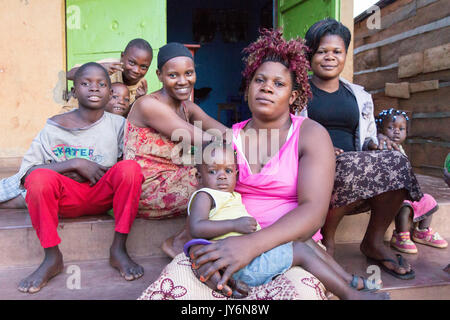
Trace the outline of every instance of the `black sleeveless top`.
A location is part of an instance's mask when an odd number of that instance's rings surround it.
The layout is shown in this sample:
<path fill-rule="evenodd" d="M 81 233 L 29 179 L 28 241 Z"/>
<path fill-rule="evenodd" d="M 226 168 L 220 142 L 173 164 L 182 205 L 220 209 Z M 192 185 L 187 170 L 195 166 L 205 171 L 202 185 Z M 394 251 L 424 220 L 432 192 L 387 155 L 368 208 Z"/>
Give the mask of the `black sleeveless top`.
<path fill-rule="evenodd" d="M 340 81 L 338 90 L 331 93 L 325 91 L 318 88 L 310 81 L 313 97 L 308 103 L 307 110 L 309 118 L 318 122 L 328 130 L 334 147 L 342 149 L 346 152 L 351 151 L 356 151 L 355 142 L 355 136 L 359 121 L 359 110 L 356 99 L 352 93 Z"/>

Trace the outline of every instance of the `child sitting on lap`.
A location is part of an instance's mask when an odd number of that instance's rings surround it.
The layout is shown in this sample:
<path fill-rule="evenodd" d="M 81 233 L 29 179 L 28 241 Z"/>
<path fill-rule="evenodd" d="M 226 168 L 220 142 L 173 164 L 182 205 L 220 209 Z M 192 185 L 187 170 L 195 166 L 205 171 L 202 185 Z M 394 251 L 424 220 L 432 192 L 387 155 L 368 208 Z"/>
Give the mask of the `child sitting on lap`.
<path fill-rule="evenodd" d="M 448 245 L 447 241 L 431 228 L 432 214 L 438 210 L 438 205 L 435 199 L 429 194 L 425 194 L 419 201 L 413 202 L 405 200 L 395 220 L 395 228 L 390 243 L 392 247 L 401 252 L 414 254 L 418 252 L 415 242 L 438 248 L 446 248 Z M 376 120 L 379 133 L 384 134 L 400 146 L 400 151 L 406 155 L 401 145 L 406 140 L 408 123 L 409 119 L 405 112 L 391 108 L 380 112 Z M 413 223 L 416 224 L 412 233 L 412 238 L 410 234 L 409 219 L 412 215 Z"/>
<path fill-rule="evenodd" d="M 205 158 L 202 164 L 198 165 L 199 177 L 199 184 L 203 187 L 192 195 L 188 207 L 190 234 L 195 238 L 206 238 L 215 241 L 228 237 L 258 231 L 260 227 L 256 220 L 250 216 L 242 202 L 240 194 L 234 191 L 237 177 L 237 172 L 234 152 L 231 146 L 217 145 L 211 152 L 210 160 Z M 295 265 L 301 266 L 314 275 L 332 292 L 342 299 L 388 299 L 389 295 L 385 293 L 375 293 L 368 291 L 359 291 L 351 286 L 328 264 L 311 249 L 307 243 L 297 242 L 288 242 L 264 253 L 250 262 L 250 264 L 236 272 L 232 277 L 234 284 L 230 282 L 231 286 L 236 288 L 233 292 L 234 297 L 244 297 L 248 292 L 247 286 L 257 286 L 265 284 Z M 212 277 L 221 277 L 218 273 Z M 232 289 L 228 290 L 231 296 Z"/>
<path fill-rule="evenodd" d="M 58 246 L 61 241 L 57 231 L 59 216 L 74 218 L 86 215 L 96 215 L 104 213 L 113 207 L 115 214 L 115 230 L 114 239 L 110 249 L 110 265 L 117 269 L 126 280 L 133 280 L 143 276 L 143 268 L 134 262 L 129 256 L 126 249 L 126 242 L 129 231 L 136 216 L 143 178 L 140 167 L 136 162 L 129 160 L 116 162 L 122 156 L 124 118 L 104 111 L 106 105 L 110 98 L 111 84 L 107 71 L 98 63 L 87 63 L 78 69 L 74 78 L 74 91 L 79 103 L 78 108 L 70 112 L 52 117 L 33 141 L 31 147 L 25 155 L 19 173 L 20 179 L 27 192 L 25 199 L 32 223 L 45 254 L 44 261 L 31 275 L 21 281 L 18 289 L 23 292 L 35 293 L 42 289 L 50 279 L 63 270 L 63 256 Z"/>

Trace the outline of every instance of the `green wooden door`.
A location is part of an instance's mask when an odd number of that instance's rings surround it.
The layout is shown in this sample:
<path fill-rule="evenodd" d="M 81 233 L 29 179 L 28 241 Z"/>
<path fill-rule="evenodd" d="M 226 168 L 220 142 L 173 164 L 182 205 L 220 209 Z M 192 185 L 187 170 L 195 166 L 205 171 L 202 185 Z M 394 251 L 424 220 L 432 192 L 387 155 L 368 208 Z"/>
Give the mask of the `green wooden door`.
<path fill-rule="evenodd" d="M 127 1 L 119 0 L 66 0 L 67 59 L 67 67 L 69 71 L 76 64 L 108 58 L 120 58 L 120 54 L 131 39 L 138 38 L 143 38 L 151 44 L 154 52 L 154 57 L 150 68 L 146 76 L 149 93 L 161 87 L 155 74 L 157 53 L 159 48 L 166 43 L 166 0 L 131 0 Z"/>
<path fill-rule="evenodd" d="M 304 37 L 305 34 L 309 27 L 316 22 L 325 18 L 330 17 L 340 21 L 340 0 L 278 0 L 278 26 L 282 26 L 284 31 L 283 33 L 285 38 L 288 39 L 298 36 Z"/>

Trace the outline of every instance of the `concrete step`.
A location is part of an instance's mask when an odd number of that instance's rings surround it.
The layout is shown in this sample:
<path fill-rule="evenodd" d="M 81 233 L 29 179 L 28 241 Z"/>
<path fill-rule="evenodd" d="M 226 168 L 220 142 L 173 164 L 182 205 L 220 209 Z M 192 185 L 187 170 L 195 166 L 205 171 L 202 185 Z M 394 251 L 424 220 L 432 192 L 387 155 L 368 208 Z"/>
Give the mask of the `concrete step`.
<path fill-rule="evenodd" d="M 418 254 L 402 254 L 405 259 L 411 264 L 412 268 L 415 272 L 415 279 L 409 280 L 403 280 L 396 278 L 382 270 L 380 276 L 383 283 L 382 291 L 386 291 L 390 293 L 392 300 L 446 300 L 450 299 L 450 274 L 442 270 L 450 263 L 450 248 L 442 249 L 438 249 L 423 245 L 417 244 L 418 250 Z M 348 272 L 369 278 L 375 274 L 368 268 L 371 264 L 363 254 L 359 251 L 359 244 L 355 243 L 341 244 L 336 244 L 335 255 L 335 260 Z M 450 237 L 446 239 L 450 242 Z"/>
<path fill-rule="evenodd" d="M 66 261 L 72 261 L 106 259 L 109 255 L 109 248 L 113 238 L 114 230 L 114 221 L 110 216 L 105 215 L 90 217 L 84 217 L 76 219 L 61 219 L 58 229 L 62 242 L 60 246 Z M 27 266 L 39 263 L 43 257 L 43 251 L 32 226 L 27 210 L 14 210 L 0 209 L 0 241 L 7 250 L 0 251 L 0 266 Z M 128 242 L 129 253 L 139 257 L 154 256 L 165 256 L 160 247 L 163 241 L 183 228 L 185 221 L 184 217 L 165 220 L 151 220 L 137 219 L 133 225 Z M 433 194 L 439 202 L 440 208 L 434 215 L 432 226 L 445 238 L 450 238 L 450 197 L 443 187 L 443 182 L 435 178 L 421 178 L 425 192 Z M 336 238 L 336 243 L 359 243 L 363 238 L 369 219 L 369 213 L 344 217 L 338 228 Z M 393 223 L 386 233 L 385 240 L 390 240 L 393 228 Z M 443 191 L 439 193 L 441 187 Z"/>
<path fill-rule="evenodd" d="M 114 220 L 107 215 L 84 217 L 76 219 L 61 219 L 58 228 L 58 233 L 61 239 L 60 247 L 66 262 L 103 259 L 109 258 L 109 251 L 114 235 Z M 0 242 L 5 250 L 0 250 L 0 267 L 15 266 L 28 266 L 40 263 L 43 258 L 43 250 L 31 223 L 27 210 L 13 210 L 1 209 L 0 214 Z M 152 220 L 136 219 L 132 227 L 127 243 L 127 247 L 130 254 L 137 257 L 161 257 L 165 256 L 160 247 L 164 240 L 182 229 L 185 223 L 184 217 L 164 220 Z"/>
<path fill-rule="evenodd" d="M 37 265 L 25 267 L 0 267 L 0 300 L 136 300 L 141 294 L 151 283 L 157 279 L 162 270 L 171 260 L 167 257 L 132 257 L 135 261 L 144 267 L 144 276 L 134 281 L 127 281 L 122 278 L 116 269 L 111 268 L 107 259 L 102 259 L 87 261 L 74 261 L 70 263 L 65 262 L 64 272 L 58 275 L 49 281 L 48 285 L 39 292 L 34 294 L 26 294 L 17 290 L 18 285 L 21 280 L 33 272 L 37 267 Z M 72 280 L 79 275 L 79 282 Z"/>
<path fill-rule="evenodd" d="M 55 300 L 135 300 L 152 282 L 157 279 L 164 267 L 171 261 L 168 257 L 132 257 L 145 268 L 145 273 L 143 277 L 137 280 L 128 282 L 121 278 L 118 272 L 110 266 L 107 259 L 66 262 L 64 272 L 53 278 L 45 288 L 36 294 L 25 294 L 18 291 L 17 287 L 20 281 L 35 270 L 38 265 L 23 267 L 0 267 L 0 300 Z M 392 300 L 450 300 L 450 275 L 442 270 L 450 260 L 450 249 L 436 249 L 424 246 L 420 246 L 418 255 L 404 255 L 411 264 L 416 273 L 416 278 L 412 280 L 399 280 L 381 270 L 380 276 L 383 283 L 383 291 L 390 292 Z M 336 259 L 348 272 L 369 278 L 372 274 L 367 272 L 369 264 L 366 259 L 360 252 L 357 244 L 337 244 L 336 249 Z M 73 282 L 74 276 L 79 276 L 79 282 Z M 79 287 L 73 286 L 78 283 Z"/>

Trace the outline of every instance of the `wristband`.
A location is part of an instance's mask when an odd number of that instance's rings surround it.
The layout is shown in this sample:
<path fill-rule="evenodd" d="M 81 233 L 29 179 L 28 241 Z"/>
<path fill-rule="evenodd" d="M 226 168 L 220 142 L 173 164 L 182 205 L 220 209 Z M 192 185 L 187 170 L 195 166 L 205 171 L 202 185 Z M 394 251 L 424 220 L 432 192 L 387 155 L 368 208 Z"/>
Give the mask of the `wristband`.
<path fill-rule="evenodd" d="M 212 244 L 212 242 L 205 239 L 193 239 L 184 244 L 183 251 L 188 258 L 189 256 L 189 248 L 194 245 L 205 245 Z"/>

